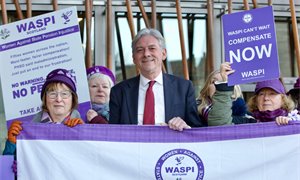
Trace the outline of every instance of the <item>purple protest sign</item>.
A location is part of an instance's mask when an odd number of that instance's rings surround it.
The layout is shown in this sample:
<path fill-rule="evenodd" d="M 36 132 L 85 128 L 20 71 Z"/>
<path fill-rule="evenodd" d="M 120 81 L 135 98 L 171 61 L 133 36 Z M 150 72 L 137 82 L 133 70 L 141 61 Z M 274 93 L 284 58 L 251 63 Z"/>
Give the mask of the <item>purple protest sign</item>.
<path fill-rule="evenodd" d="M 48 73 L 55 69 L 62 68 L 67 69 L 75 80 L 76 84 L 78 99 L 78 109 L 81 115 L 82 119 L 86 120 L 86 112 L 91 108 L 89 92 L 81 40 L 76 7 L 70 7 L 57 11 L 48 13 L 3 25 L 0 26 L 0 41 L 0 73 L 3 98 L 3 102 L 5 113 L 5 118 L 9 124 L 14 120 L 31 121 L 34 116 L 41 111 L 41 98 L 40 94 Z"/>
<path fill-rule="evenodd" d="M 236 71 L 228 77 L 228 84 L 231 85 L 255 82 L 271 79 L 278 78 L 280 73 L 278 60 L 278 56 L 273 11 L 272 6 L 261 8 L 226 15 L 222 16 L 224 37 L 225 59 L 226 62 L 230 62 L 232 68 Z"/>

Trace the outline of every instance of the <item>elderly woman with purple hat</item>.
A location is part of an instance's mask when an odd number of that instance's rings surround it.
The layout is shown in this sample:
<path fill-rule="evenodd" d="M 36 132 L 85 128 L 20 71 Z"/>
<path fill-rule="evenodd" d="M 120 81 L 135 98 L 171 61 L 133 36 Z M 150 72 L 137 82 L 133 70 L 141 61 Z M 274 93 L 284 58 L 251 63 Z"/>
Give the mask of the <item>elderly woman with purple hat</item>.
<path fill-rule="evenodd" d="M 96 124 L 107 124 L 109 120 L 109 103 L 110 91 L 116 80 L 114 74 L 107 68 L 103 66 L 95 66 L 87 69 L 87 74 L 89 89 L 91 99 L 92 107 L 87 113 L 87 119 L 89 123 Z"/>
<path fill-rule="evenodd" d="M 62 123 L 70 127 L 74 127 L 78 124 L 83 124 L 83 120 L 81 118 L 79 113 L 76 109 L 78 104 L 78 97 L 76 91 L 76 87 L 75 82 L 70 74 L 67 70 L 63 69 L 55 69 L 48 74 L 45 82 L 42 87 L 41 93 L 42 107 L 42 111 L 36 114 L 32 122 L 39 123 L 47 123 L 60 124 Z M 16 137 L 22 129 L 21 121 L 15 120 L 11 125 L 8 131 L 8 137 L 5 148 L 3 154 L 7 155 L 11 155 L 15 154 L 16 148 Z"/>
<path fill-rule="evenodd" d="M 264 81 L 256 83 L 255 95 L 249 99 L 248 103 L 249 111 L 252 112 L 254 118 L 256 118 L 258 122 L 265 122 L 276 121 L 277 125 L 286 124 L 291 120 L 299 120 L 299 115 L 293 111 L 294 109 L 294 104 L 292 100 L 286 95 L 285 89 L 282 83 L 279 79 L 273 79 L 271 80 Z"/>

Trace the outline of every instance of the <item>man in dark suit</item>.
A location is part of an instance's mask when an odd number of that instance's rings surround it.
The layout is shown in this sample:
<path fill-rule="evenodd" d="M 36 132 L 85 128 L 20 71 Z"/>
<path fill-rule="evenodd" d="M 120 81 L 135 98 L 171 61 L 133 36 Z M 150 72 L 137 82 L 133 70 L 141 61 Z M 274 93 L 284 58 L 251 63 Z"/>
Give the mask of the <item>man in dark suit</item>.
<path fill-rule="evenodd" d="M 141 29 L 132 42 L 132 46 L 133 60 L 140 71 L 140 75 L 131 79 L 123 81 L 113 87 L 112 87 L 110 95 L 110 118 L 109 123 L 114 124 L 136 124 L 140 125 L 145 124 L 145 110 L 152 109 L 146 102 L 146 96 L 150 81 L 154 81 L 153 89 L 154 99 L 154 112 L 151 111 L 154 116 L 154 122 L 151 124 L 160 125 L 167 125 L 172 129 L 180 131 L 188 128 L 201 126 L 200 120 L 197 111 L 194 89 L 191 81 L 186 80 L 175 76 L 162 73 L 162 64 L 167 56 L 165 41 L 160 32 L 154 29 Z"/>

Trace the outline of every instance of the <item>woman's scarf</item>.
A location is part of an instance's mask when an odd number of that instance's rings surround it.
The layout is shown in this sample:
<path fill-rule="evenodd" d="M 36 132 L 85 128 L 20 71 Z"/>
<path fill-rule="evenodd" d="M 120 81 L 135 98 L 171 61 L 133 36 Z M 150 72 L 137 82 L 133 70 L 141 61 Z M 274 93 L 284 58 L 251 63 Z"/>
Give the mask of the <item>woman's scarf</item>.
<path fill-rule="evenodd" d="M 259 111 L 257 110 L 253 112 L 253 117 L 259 122 L 266 122 L 275 121 L 276 117 L 281 116 L 287 116 L 288 114 L 288 112 L 284 109 L 280 109 L 282 108 L 272 111 L 266 110 L 268 111 Z"/>
<path fill-rule="evenodd" d="M 207 99 L 208 105 L 206 107 L 202 108 L 201 112 L 201 116 L 204 120 L 206 124 L 208 121 L 208 115 L 211 110 L 213 105 L 212 102 L 211 98 L 209 96 Z M 201 100 L 199 100 L 199 104 L 201 104 Z"/>
<path fill-rule="evenodd" d="M 109 105 L 108 103 L 104 104 L 97 104 L 93 103 L 92 105 L 92 109 L 96 111 L 96 112 L 107 120 L 109 120 Z"/>
<path fill-rule="evenodd" d="M 66 121 L 66 120 L 70 119 L 71 114 L 70 114 L 66 117 L 60 122 L 54 122 L 51 118 L 49 113 L 45 111 L 42 113 L 41 123 L 52 123 L 61 124 L 61 123 Z"/>

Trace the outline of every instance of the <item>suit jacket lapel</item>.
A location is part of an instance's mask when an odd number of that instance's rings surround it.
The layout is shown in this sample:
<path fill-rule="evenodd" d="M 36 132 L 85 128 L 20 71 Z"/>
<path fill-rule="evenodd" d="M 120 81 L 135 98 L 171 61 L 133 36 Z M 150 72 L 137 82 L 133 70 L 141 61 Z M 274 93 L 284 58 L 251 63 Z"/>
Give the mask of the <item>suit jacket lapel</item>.
<path fill-rule="evenodd" d="M 133 79 L 128 83 L 128 87 L 129 87 L 127 92 L 125 93 L 127 94 L 126 98 L 127 106 L 129 114 L 129 117 L 132 124 L 136 124 L 138 123 L 137 120 L 138 101 L 139 86 L 139 82 L 140 76 L 137 76 L 137 77 Z"/>
<path fill-rule="evenodd" d="M 165 106 L 165 122 L 166 122 L 172 118 L 172 106 L 174 97 L 174 93 L 173 89 L 175 89 L 172 79 L 167 74 L 163 74 L 163 82 L 164 90 Z"/>

